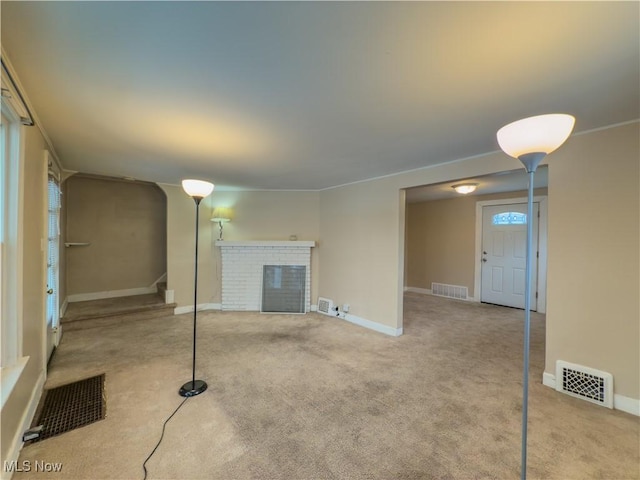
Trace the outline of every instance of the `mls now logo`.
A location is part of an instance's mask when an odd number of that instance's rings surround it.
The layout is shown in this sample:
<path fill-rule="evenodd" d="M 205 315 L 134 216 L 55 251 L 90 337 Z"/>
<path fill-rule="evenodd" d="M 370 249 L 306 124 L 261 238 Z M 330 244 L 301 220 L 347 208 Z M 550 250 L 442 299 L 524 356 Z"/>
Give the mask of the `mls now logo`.
<path fill-rule="evenodd" d="M 36 460 L 36 461 L 25 460 L 21 462 L 15 461 L 4 461 L 3 468 L 4 472 L 8 473 L 23 472 L 60 472 L 62 469 L 62 463 L 56 463 Z"/>

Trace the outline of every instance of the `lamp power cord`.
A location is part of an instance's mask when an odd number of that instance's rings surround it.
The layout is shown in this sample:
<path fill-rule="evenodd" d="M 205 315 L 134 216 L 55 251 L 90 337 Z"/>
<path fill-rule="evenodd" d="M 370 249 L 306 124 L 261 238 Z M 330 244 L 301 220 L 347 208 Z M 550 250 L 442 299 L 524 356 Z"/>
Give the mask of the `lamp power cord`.
<path fill-rule="evenodd" d="M 183 400 L 168 418 L 164 422 L 162 428 L 162 432 L 160 437 L 157 443 L 151 452 L 144 461 L 142 465 L 144 473 L 143 479 L 146 480 L 148 473 L 146 466 L 147 462 L 149 461 L 156 451 L 160 445 L 163 439 L 165 433 L 165 429 L 167 424 L 171 419 L 185 403 L 190 397 L 185 397 Z"/>

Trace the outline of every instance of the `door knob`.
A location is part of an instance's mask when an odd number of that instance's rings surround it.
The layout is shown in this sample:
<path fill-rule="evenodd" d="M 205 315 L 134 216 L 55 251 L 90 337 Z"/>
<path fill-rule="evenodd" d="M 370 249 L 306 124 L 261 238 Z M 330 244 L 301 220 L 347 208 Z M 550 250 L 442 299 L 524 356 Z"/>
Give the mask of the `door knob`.
<path fill-rule="evenodd" d="M 486 258 L 482 258 L 482 262 L 487 262 L 487 259 Z"/>
<path fill-rule="evenodd" d="M 52 293 L 53 295 L 54 290 L 50 288 L 50 289 L 47 290 L 47 294 L 51 295 Z"/>

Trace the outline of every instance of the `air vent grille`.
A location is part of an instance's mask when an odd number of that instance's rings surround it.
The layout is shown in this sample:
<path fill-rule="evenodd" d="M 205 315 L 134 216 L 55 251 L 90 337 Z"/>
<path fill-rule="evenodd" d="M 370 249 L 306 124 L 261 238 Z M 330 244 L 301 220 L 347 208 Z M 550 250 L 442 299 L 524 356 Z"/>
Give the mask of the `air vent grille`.
<path fill-rule="evenodd" d="M 431 289 L 432 294 L 438 296 L 442 296 L 450 298 L 461 299 L 468 299 L 468 290 L 466 286 L 461 286 L 438 283 L 433 282 Z"/>
<path fill-rule="evenodd" d="M 580 365 L 570 363 L 562 361 L 557 361 L 556 370 L 556 390 L 560 391 L 569 395 L 586 400 L 599 405 L 605 406 L 609 408 L 613 408 L 613 378 L 611 374 Z"/>
<path fill-rule="evenodd" d="M 321 313 L 328 315 L 331 315 L 333 310 L 333 301 L 329 299 L 322 297 L 318 297 L 318 312 Z"/>

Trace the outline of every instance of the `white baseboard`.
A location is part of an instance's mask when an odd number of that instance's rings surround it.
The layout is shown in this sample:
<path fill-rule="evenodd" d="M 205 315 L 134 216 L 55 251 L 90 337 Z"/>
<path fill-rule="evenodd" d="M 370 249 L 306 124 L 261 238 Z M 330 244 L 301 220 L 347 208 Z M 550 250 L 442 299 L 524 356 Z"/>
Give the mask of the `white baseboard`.
<path fill-rule="evenodd" d="M 622 411 L 636 416 L 640 416 L 640 399 L 636 399 L 617 394 L 614 394 L 614 409 Z M 544 371 L 542 384 L 551 388 L 556 389 L 556 376 Z"/>
<path fill-rule="evenodd" d="M 92 300 L 121 297 L 139 295 L 157 293 L 157 287 L 155 284 L 149 287 L 143 287 L 128 289 L 97 292 L 77 294 L 68 295 L 67 300 L 69 303 Z"/>
<path fill-rule="evenodd" d="M 404 290 L 405 292 L 409 292 L 432 295 L 432 291 L 431 289 L 427 289 L 415 287 L 405 287 Z"/>
<path fill-rule="evenodd" d="M 544 372 L 543 375 L 542 383 L 546 386 L 551 388 L 555 390 L 556 386 L 556 379 L 555 375 L 550 373 Z"/>
<path fill-rule="evenodd" d="M 60 311 L 59 318 L 62 318 L 66 312 L 66 310 L 68 306 L 68 297 L 66 297 L 63 302 L 61 308 L 60 306 Z"/>
<path fill-rule="evenodd" d="M 32 422 L 41 397 L 46 377 L 45 371 L 43 370 L 37 380 L 27 406 L 24 411 L 18 431 L 16 432 L 9 450 L 4 461 L 9 463 L 18 460 L 20 452 L 24 444 L 22 440 L 23 434 L 26 430 L 30 428 Z M 3 467 L 0 476 L 1 480 L 10 480 L 14 472 L 6 472 Z"/>
<path fill-rule="evenodd" d="M 310 311 L 312 312 L 316 312 L 317 310 L 317 305 L 313 304 L 310 307 Z"/>
<path fill-rule="evenodd" d="M 336 316 L 335 318 L 339 318 L 345 320 L 349 322 L 387 335 L 396 337 L 403 334 L 403 328 L 395 328 L 388 326 L 346 313 L 344 317 L 340 316 Z"/>
<path fill-rule="evenodd" d="M 221 304 L 217 303 L 206 303 L 202 304 L 197 304 L 197 311 L 212 310 L 221 310 L 222 308 Z M 193 312 L 194 310 L 193 305 L 189 306 L 183 306 L 174 308 L 174 315 L 178 315 Z"/>
<path fill-rule="evenodd" d="M 614 409 L 622 411 L 636 416 L 640 416 L 640 399 L 635 399 L 617 394 L 614 394 Z"/>
<path fill-rule="evenodd" d="M 175 291 L 173 290 L 165 290 L 165 303 L 167 304 L 174 303 L 174 299 Z"/>

